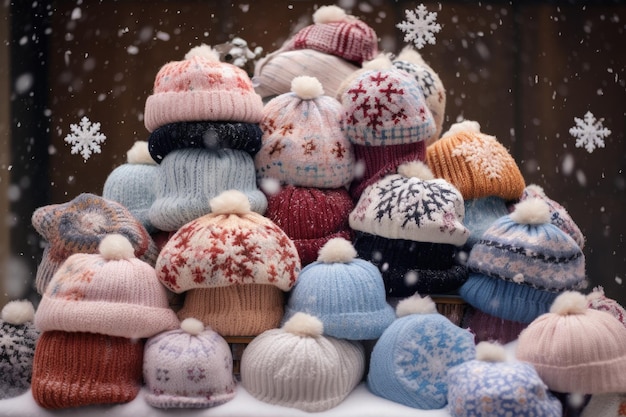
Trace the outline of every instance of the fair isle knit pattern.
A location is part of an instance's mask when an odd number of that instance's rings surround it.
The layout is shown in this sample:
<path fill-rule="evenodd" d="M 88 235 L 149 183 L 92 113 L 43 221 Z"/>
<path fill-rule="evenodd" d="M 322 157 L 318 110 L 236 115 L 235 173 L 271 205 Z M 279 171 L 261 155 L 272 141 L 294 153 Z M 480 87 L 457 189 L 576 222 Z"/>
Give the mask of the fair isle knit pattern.
<path fill-rule="evenodd" d="M 428 108 L 422 91 L 418 83 L 410 74 L 396 68 L 364 71 L 348 83 L 342 92 L 340 100 L 343 106 L 344 112 L 342 122 L 342 127 L 349 140 L 355 145 L 374 146 L 386 146 L 413 143 L 425 140 L 434 135 L 436 128 L 432 114 Z"/>
<path fill-rule="evenodd" d="M 33 226 L 46 242 L 42 260 L 37 270 L 36 281 L 37 292 L 43 295 L 50 280 L 62 263 L 71 255 L 77 253 L 97 253 L 99 243 L 109 233 L 120 233 L 127 237 L 135 249 L 135 255 L 151 265 L 155 263 L 158 253 L 158 248 L 141 222 L 134 217 L 130 211 L 119 203 L 93 194 L 83 193 L 66 203 L 49 205 L 36 209 L 32 216 L 32 222 Z"/>

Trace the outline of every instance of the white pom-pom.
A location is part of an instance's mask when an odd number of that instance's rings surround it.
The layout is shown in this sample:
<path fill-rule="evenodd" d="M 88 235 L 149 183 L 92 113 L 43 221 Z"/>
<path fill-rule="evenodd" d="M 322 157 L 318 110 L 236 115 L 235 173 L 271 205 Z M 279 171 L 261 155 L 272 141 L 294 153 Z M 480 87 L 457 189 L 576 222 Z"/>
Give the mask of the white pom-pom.
<path fill-rule="evenodd" d="M 259 180 L 259 187 L 266 195 L 271 196 L 278 194 L 282 188 L 281 184 L 279 180 L 275 178 L 266 177 Z"/>
<path fill-rule="evenodd" d="M 484 341 L 476 344 L 476 359 L 480 361 L 491 362 L 505 362 L 507 357 L 506 351 L 502 345 L 497 344 Z"/>
<path fill-rule="evenodd" d="M 113 260 L 130 259 L 135 257 L 134 249 L 131 243 L 126 236 L 119 234 L 109 234 L 102 239 L 98 248 L 100 254 L 107 260 Z"/>
<path fill-rule="evenodd" d="M 480 124 L 475 121 L 464 120 L 466 121 L 459 122 L 452 125 L 451 126 L 448 131 L 443 134 L 442 138 L 464 132 L 476 133 L 480 133 Z"/>
<path fill-rule="evenodd" d="M 4 306 L 1 313 L 2 320 L 13 325 L 21 325 L 27 322 L 33 322 L 35 311 L 32 303 L 27 300 L 17 300 L 15 301 L 11 301 Z"/>
<path fill-rule="evenodd" d="M 301 312 L 296 312 L 283 326 L 283 330 L 290 333 L 307 337 L 317 337 L 323 335 L 323 324 L 317 317 Z"/>
<path fill-rule="evenodd" d="M 423 297 L 416 293 L 412 296 L 404 299 L 399 302 L 396 308 L 396 313 L 397 317 L 402 317 L 413 314 L 432 314 L 437 313 L 436 304 L 429 296 Z"/>
<path fill-rule="evenodd" d="M 535 225 L 549 223 L 551 215 L 549 205 L 543 200 L 539 198 L 531 198 L 518 203 L 515 207 L 513 212 L 509 216 L 515 223 Z"/>
<path fill-rule="evenodd" d="M 410 45 L 406 45 L 400 53 L 395 60 L 398 61 L 404 61 L 420 66 L 428 66 L 423 59 L 420 53 L 416 50 Z"/>
<path fill-rule="evenodd" d="M 582 293 L 574 291 L 567 291 L 557 296 L 550 308 L 550 312 L 556 314 L 563 316 L 577 314 L 583 314 L 588 308 L 587 299 Z"/>
<path fill-rule="evenodd" d="M 410 161 L 412 162 L 407 162 L 400 165 L 397 170 L 398 174 L 399 174 L 408 178 L 416 178 L 424 180 L 432 180 L 436 178 L 430 169 L 424 162 L 420 161 Z"/>
<path fill-rule="evenodd" d="M 189 50 L 185 56 L 185 59 L 188 60 L 194 57 L 202 57 L 206 58 L 211 61 L 215 62 L 219 62 L 219 53 L 208 45 L 203 44 L 193 48 Z"/>
<path fill-rule="evenodd" d="M 156 165 L 157 163 L 151 156 L 148 149 L 148 141 L 136 141 L 133 145 L 127 152 L 127 162 L 130 164 L 143 164 Z"/>
<path fill-rule="evenodd" d="M 357 252 L 350 241 L 349 241 L 344 238 L 332 238 L 323 245 L 319 251 L 317 261 L 325 263 L 349 263 L 357 257 Z"/>
<path fill-rule="evenodd" d="M 180 328 L 187 333 L 191 335 L 198 335 L 204 331 L 205 327 L 203 322 L 193 317 L 190 317 L 183 320 L 180 325 Z"/>
<path fill-rule="evenodd" d="M 211 212 L 215 214 L 245 214 L 251 212 L 251 206 L 247 196 L 240 191 L 232 189 L 234 190 L 228 190 L 223 192 L 219 195 L 210 200 L 210 204 Z"/>
<path fill-rule="evenodd" d="M 544 189 L 540 186 L 535 184 L 531 184 L 526 186 L 526 190 L 531 191 L 536 194 L 543 197 L 547 197 L 546 196 Z"/>
<path fill-rule="evenodd" d="M 385 53 L 381 53 L 372 60 L 363 63 L 362 68 L 364 70 L 384 70 L 394 68 L 393 64 L 389 56 Z"/>
<path fill-rule="evenodd" d="M 335 5 L 321 6 L 313 15 L 313 19 L 314 23 L 319 24 L 339 22 L 345 19 L 347 15 L 346 16 L 346 11 Z"/>
<path fill-rule="evenodd" d="M 295 93 L 300 99 L 307 100 L 314 99 L 323 95 L 324 91 L 323 87 L 321 83 L 317 78 L 309 76 L 298 76 L 293 79 L 291 83 L 291 91 Z"/>
<path fill-rule="evenodd" d="M 591 302 L 605 298 L 605 295 L 604 290 L 602 286 L 596 286 L 598 287 L 594 287 L 591 293 L 587 294 L 586 299 Z"/>

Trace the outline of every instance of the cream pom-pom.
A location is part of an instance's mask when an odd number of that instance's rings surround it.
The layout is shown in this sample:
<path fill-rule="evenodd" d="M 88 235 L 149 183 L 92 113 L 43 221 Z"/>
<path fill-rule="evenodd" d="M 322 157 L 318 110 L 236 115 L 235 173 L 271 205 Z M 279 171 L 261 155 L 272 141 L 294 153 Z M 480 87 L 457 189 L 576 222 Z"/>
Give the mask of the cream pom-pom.
<path fill-rule="evenodd" d="M 604 291 L 603 286 L 596 286 L 598 287 L 594 287 L 591 293 L 587 294 L 586 299 L 591 302 L 605 298 L 605 294 Z"/>
<path fill-rule="evenodd" d="M 414 295 L 404 299 L 399 302 L 396 308 L 396 313 L 397 317 L 402 317 L 413 314 L 432 314 L 437 313 L 436 304 L 429 296 L 423 297 L 416 293 Z"/>
<path fill-rule="evenodd" d="M 209 201 L 212 214 L 245 214 L 251 212 L 251 205 L 246 195 L 240 191 L 232 189 L 223 192 Z"/>
<path fill-rule="evenodd" d="M 349 263 L 357 257 L 357 252 L 351 242 L 344 238 L 337 237 L 329 240 L 320 248 L 318 255 L 317 261 L 325 263 Z"/>
<path fill-rule="evenodd" d="M 549 223 L 551 215 L 549 205 L 543 200 L 539 198 L 531 198 L 518 203 L 515 207 L 513 211 L 509 216 L 515 222 L 521 224 L 526 224 L 535 225 Z"/>
<path fill-rule="evenodd" d="M 404 61 L 420 66 L 428 66 L 421 56 L 421 54 L 410 45 L 406 45 L 402 50 L 395 60 L 400 61 Z"/>
<path fill-rule="evenodd" d="M 310 337 L 320 337 L 323 333 L 323 324 L 317 317 L 301 312 L 296 312 L 283 326 L 283 330 L 287 332 L 301 336 Z"/>
<path fill-rule="evenodd" d="M 323 95 L 324 91 L 323 87 L 321 83 L 317 78 L 309 76 L 297 76 L 292 80 L 291 85 L 291 91 L 297 95 L 300 98 L 304 100 L 309 100 L 317 98 Z"/>
<path fill-rule="evenodd" d="M 187 333 L 191 335 L 197 335 L 201 333 L 205 330 L 204 322 L 192 317 L 190 317 L 183 320 L 180 325 L 180 328 Z"/>
<path fill-rule="evenodd" d="M 335 22 L 339 22 L 345 19 L 347 15 L 345 11 L 341 8 L 335 5 L 329 5 L 327 6 L 321 6 L 313 15 L 313 22 L 317 24 L 331 23 Z"/>
<path fill-rule="evenodd" d="M 541 186 L 534 184 L 529 184 L 531 185 L 527 185 L 526 188 L 529 191 L 533 191 L 537 194 L 541 196 L 546 197 L 545 191 L 544 190 Z"/>
<path fill-rule="evenodd" d="M 449 130 L 442 135 L 442 138 L 464 132 L 476 133 L 480 133 L 480 124 L 476 121 L 465 120 L 454 124 L 450 126 Z"/>
<path fill-rule="evenodd" d="M 398 168 L 397 173 L 405 177 L 411 178 L 416 178 L 424 180 L 432 180 L 436 178 L 430 169 L 424 162 L 420 161 L 412 161 L 401 164 Z"/>
<path fill-rule="evenodd" d="M 219 52 L 215 50 L 210 46 L 205 44 L 200 44 L 202 45 L 194 47 L 187 52 L 184 59 L 188 60 L 194 57 L 202 57 L 214 62 L 220 62 L 219 56 Z"/>
<path fill-rule="evenodd" d="M 108 260 L 113 260 L 130 259 L 135 257 L 134 249 L 130 241 L 126 236 L 119 234 L 109 234 L 103 238 L 99 244 L 98 249 L 101 256 Z"/>
<path fill-rule="evenodd" d="M 587 311 L 588 307 L 586 296 L 581 293 L 576 291 L 565 291 L 556 297 L 550 308 L 550 313 L 566 316 L 566 315 L 583 314 Z"/>
<path fill-rule="evenodd" d="M 491 362 L 505 362 L 507 357 L 506 351 L 502 345 L 494 343 L 484 341 L 476 344 L 476 359 L 480 361 Z"/>
<path fill-rule="evenodd" d="M 21 325 L 27 322 L 33 322 L 35 311 L 32 303 L 27 300 L 15 300 L 7 303 L 3 308 L 1 314 L 2 320 L 13 325 Z"/>
<path fill-rule="evenodd" d="M 127 162 L 130 164 L 143 164 L 156 165 L 157 163 L 151 156 L 149 152 L 148 145 L 148 141 L 136 141 L 133 145 L 127 152 Z"/>
<path fill-rule="evenodd" d="M 373 59 L 369 61 L 364 62 L 362 66 L 362 70 L 383 70 L 390 69 L 394 68 L 393 64 L 388 54 L 381 53 Z"/>

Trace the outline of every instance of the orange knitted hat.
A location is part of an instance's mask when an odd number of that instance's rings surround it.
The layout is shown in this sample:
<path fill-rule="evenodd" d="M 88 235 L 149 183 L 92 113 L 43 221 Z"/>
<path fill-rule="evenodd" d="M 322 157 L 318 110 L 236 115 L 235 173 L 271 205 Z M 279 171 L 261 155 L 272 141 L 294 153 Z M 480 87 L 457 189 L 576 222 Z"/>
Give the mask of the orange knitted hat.
<path fill-rule="evenodd" d="M 427 163 L 436 177 L 443 178 L 453 184 L 461 193 L 465 200 L 494 196 L 507 200 L 518 200 L 521 196 L 525 187 L 525 181 L 514 159 L 500 142 L 494 137 L 480 132 L 480 125 L 473 121 L 465 121 L 451 126 L 450 130 L 443 134 L 442 138 L 427 147 Z"/>
<path fill-rule="evenodd" d="M 143 341 L 91 333 L 54 331 L 43 333 L 39 339 L 35 350 L 32 381 L 32 393 L 37 404 L 46 409 L 59 409 L 101 404 L 113 404 L 131 402 L 138 394 L 142 381 Z"/>

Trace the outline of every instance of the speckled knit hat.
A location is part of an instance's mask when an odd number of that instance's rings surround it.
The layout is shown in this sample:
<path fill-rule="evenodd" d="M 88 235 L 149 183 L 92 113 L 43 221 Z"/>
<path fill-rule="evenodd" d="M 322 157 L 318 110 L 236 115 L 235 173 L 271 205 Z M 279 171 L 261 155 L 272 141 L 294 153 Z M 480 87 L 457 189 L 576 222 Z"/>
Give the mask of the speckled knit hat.
<path fill-rule="evenodd" d="M 475 245 L 470 252 L 467 265 L 470 270 L 469 278 L 460 289 L 461 296 L 470 304 L 486 313 L 509 320 L 524 323 L 528 323 L 547 311 L 559 292 L 567 290 L 578 289 L 585 287 L 585 259 L 581 249 L 572 238 L 560 229 L 549 222 L 550 216 L 548 205 L 542 199 L 529 199 L 517 204 L 512 213 L 497 220 L 484 234 L 482 240 Z"/>
<path fill-rule="evenodd" d="M 103 188 L 102 197 L 109 200 L 117 201 L 129 210 L 143 225 L 150 234 L 157 230 L 150 221 L 148 214 L 149 209 L 155 199 L 154 185 L 158 174 L 158 169 L 155 162 L 148 152 L 148 143 L 144 141 L 137 141 L 127 153 L 127 163 L 120 165 L 111 172 L 106 179 Z"/>
<path fill-rule="evenodd" d="M 158 249 L 145 227 L 132 214 L 129 210 L 119 203 L 93 194 L 83 193 L 66 203 L 49 205 L 36 209 L 32 216 L 32 224 L 37 232 L 41 235 L 46 242 L 42 260 L 37 270 L 36 281 L 37 292 L 43 295 L 50 280 L 61 264 L 71 255 L 77 253 L 97 253 L 100 241 L 108 234 L 117 233 L 122 234 L 128 238 L 134 247 L 136 257 L 154 266 L 158 253 Z"/>
<path fill-rule="evenodd" d="M 187 318 L 180 324 L 180 328 L 155 335 L 147 341 L 144 352 L 143 373 L 148 392 L 144 395 L 146 402 L 154 407 L 166 409 L 177 408 L 205 408 L 218 406 L 232 400 L 235 396 L 236 383 L 233 376 L 233 359 L 229 345 L 219 334 L 208 328 L 199 320 L 192 318 Z"/>
<path fill-rule="evenodd" d="M 559 400 L 552 395 L 531 364 L 512 360 L 507 361 L 506 352 L 502 346 L 483 342 L 476 345 L 476 358 L 461 364 L 450 369 L 447 374 L 448 390 L 448 410 L 453 417 L 503 417 L 507 415 L 519 417 L 562 417 L 563 413 L 562 406 Z"/>
<path fill-rule="evenodd" d="M 453 125 L 440 139 L 427 147 L 427 163 L 436 177 L 445 179 L 457 187 L 465 200 L 480 198 L 490 196 L 496 196 L 508 201 L 518 200 L 522 195 L 525 185 L 524 179 L 515 161 L 506 149 L 495 137 L 480 132 L 480 125 L 474 121 L 464 121 Z"/>
<path fill-rule="evenodd" d="M 312 187 L 298 187 L 291 185 L 284 185 L 274 192 L 274 190 L 266 192 L 268 200 L 268 206 L 265 216 L 278 225 L 293 242 L 299 254 L 302 266 L 308 265 L 316 260 L 320 249 L 328 240 L 337 237 L 342 237 L 351 241 L 352 233 L 348 223 L 348 216 L 355 206 L 346 188 L 323 189 Z"/>
<path fill-rule="evenodd" d="M 550 390 L 562 393 L 597 394 L 623 392 L 626 384 L 626 328 L 611 314 L 587 308 L 587 298 L 582 293 L 567 291 L 558 296 L 550 308 L 550 312 L 543 314 L 531 323 L 519 336 L 516 352 L 517 359 L 533 364 L 539 374 Z"/>
<path fill-rule="evenodd" d="M 157 260 L 156 268 L 158 276 L 162 283 L 175 293 L 186 292 L 184 304 L 178 315 L 181 320 L 190 317 L 198 318 L 223 336 L 250 336 L 278 326 L 283 315 L 283 292 L 291 289 L 295 282 L 301 266 L 297 251 L 291 240 L 277 225 L 267 218 L 252 211 L 245 195 L 236 190 L 228 190 L 210 201 L 211 213 L 186 224 L 174 234 L 163 248 Z"/>
<path fill-rule="evenodd" d="M 386 293 L 382 277 L 377 267 L 370 262 L 357 258 L 357 252 L 347 239 L 335 238 L 328 241 L 320 250 L 317 261 L 303 268 L 290 294 L 283 321 L 287 320 L 297 312 L 303 312 L 317 317 L 324 325 L 324 335 L 349 340 L 376 340 L 395 319 L 394 309 L 386 302 Z"/>
<path fill-rule="evenodd" d="M 34 314 L 34 308 L 31 302 L 26 300 L 15 300 L 7 303 L 2 309 L 0 317 L 0 400 L 19 396 L 30 388 L 35 349 L 40 333 L 33 324 Z"/>
<path fill-rule="evenodd" d="M 393 66 L 407 72 L 413 76 L 419 84 L 425 97 L 426 103 L 433 116 L 436 128 L 435 133 L 425 141 L 427 146 L 440 138 L 441 132 L 445 114 L 446 98 L 446 92 L 442 82 L 439 76 L 424 60 L 419 52 L 414 49 L 411 45 L 406 45 L 393 61 Z"/>
<path fill-rule="evenodd" d="M 587 294 L 588 306 L 589 308 L 606 312 L 612 315 L 616 318 L 626 327 L 626 309 L 615 300 L 606 296 L 602 286 L 594 287 L 591 293 Z"/>
<path fill-rule="evenodd" d="M 377 35 L 373 29 L 365 23 L 354 16 L 347 15 L 345 11 L 337 6 L 321 6 L 313 15 L 313 24 L 305 27 L 299 31 L 283 45 L 282 50 L 305 49 L 313 49 L 325 53 L 335 55 L 347 60 L 360 64 L 364 61 L 373 59 L 378 53 L 378 40 Z"/>
<path fill-rule="evenodd" d="M 257 123 L 261 120 L 263 103 L 260 96 L 255 93 L 250 79 L 246 72 L 237 66 L 219 61 L 219 54 L 205 44 L 191 49 L 182 61 L 173 61 L 166 64 L 158 71 L 154 83 L 153 94 L 148 97 L 145 104 L 144 121 L 147 130 L 151 132 L 159 127 L 170 123 L 188 121 L 232 121 Z"/>
<path fill-rule="evenodd" d="M 153 267 L 135 257 L 130 242 L 122 235 L 107 235 L 99 245 L 99 254 L 75 254 L 70 256 L 56 272 L 42 297 L 35 316 L 35 325 L 42 331 L 89 332 L 128 338 L 146 338 L 178 326 L 178 320 L 174 311 L 169 308 L 166 291 L 157 278 Z"/>
<path fill-rule="evenodd" d="M 459 192 L 453 185 L 442 179 L 434 179 L 428 168 L 421 162 L 401 164 L 397 174 L 387 176 L 366 188 L 349 217 L 349 224 L 355 232 L 354 245 L 360 257 L 370 261 L 379 267 L 383 276 L 388 296 L 405 297 L 417 291 L 425 294 L 446 293 L 459 287 L 467 277 L 466 268 L 455 263 L 455 251 L 466 242 L 469 232 L 462 223 L 464 214 L 463 200 Z"/>
<path fill-rule="evenodd" d="M 424 410 L 439 409 L 445 406 L 447 402 L 448 386 L 445 373 L 452 367 L 473 359 L 476 355 L 473 335 L 469 331 L 462 329 L 437 312 L 435 304 L 429 297 L 422 298 L 417 294 L 400 302 L 396 309 L 398 318 L 385 330 L 374 346 L 371 356 L 367 384 L 371 392 L 380 397 L 411 407 Z"/>
<path fill-rule="evenodd" d="M 321 321 L 313 316 L 301 312 L 296 314 L 279 329 L 267 330 L 253 340 L 244 351 L 240 364 L 242 384 L 248 393 L 260 401 L 311 412 L 319 412 L 331 409 L 343 401 L 361 380 L 365 369 L 365 356 L 363 347 L 360 343 L 323 336 L 324 327 Z"/>
<path fill-rule="evenodd" d="M 262 146 L 254 160 L 258 179 L 273 178 L 283 183 L 303 187 L 336 188 L 348 185 L 352 181 L 354 168 L 354 155 L 351 144 L 342 133 L 340 123 L 341 105 L 336 99 L 325 95 L 322 86 L 316 78 L 305 76 L 300 76 L 293 79 L 291 92 L 283 94 L 273 99 L 265 105 L 261 125 L 263 131 Z"/>

